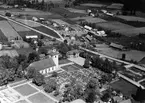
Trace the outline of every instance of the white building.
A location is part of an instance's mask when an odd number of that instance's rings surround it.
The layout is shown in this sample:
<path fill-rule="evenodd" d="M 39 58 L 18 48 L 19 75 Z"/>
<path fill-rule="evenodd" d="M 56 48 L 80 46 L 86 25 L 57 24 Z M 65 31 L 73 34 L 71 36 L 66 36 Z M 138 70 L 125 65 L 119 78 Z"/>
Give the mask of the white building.
<path fill-rule="evenodd" d="M 38 61 L 31 63 L 27 69 L 35 68 L 35 69 L 41 73 L 41 74 L 46 75 L 49 73 L 54 72 L 52 71 L 57 71 L 59 69 L 58 66 L 59 65 L 58 62 L 58 55 L 60 55 L 56 52 L 52 52 L 51 51 L 50 56 L 49 58 Z"/>

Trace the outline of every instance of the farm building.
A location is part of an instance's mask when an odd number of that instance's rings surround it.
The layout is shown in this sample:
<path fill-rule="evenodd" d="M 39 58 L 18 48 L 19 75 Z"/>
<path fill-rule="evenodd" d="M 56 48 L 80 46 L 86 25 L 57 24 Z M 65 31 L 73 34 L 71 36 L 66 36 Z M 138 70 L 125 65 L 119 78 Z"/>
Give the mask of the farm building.
<path fill-rule="evenodd" d="M 116 49 L 122 50 L 126 50 L 127 48 L 121 45 L 115 43 L 111 43 L 109 46 Z"/>
<path fill-rule="evenodd" d="M 35 69 L 41 73 L 41 74 L 46 75 L 49 73 L 50 73 L 59 69 L 58 66 L 58 53 L 54 52 L 52 52 L 51 54 L 50 52 L 50 57 L 49 58 L 38 61 L 31 63 L 27 69 L 35 68 Z"/>

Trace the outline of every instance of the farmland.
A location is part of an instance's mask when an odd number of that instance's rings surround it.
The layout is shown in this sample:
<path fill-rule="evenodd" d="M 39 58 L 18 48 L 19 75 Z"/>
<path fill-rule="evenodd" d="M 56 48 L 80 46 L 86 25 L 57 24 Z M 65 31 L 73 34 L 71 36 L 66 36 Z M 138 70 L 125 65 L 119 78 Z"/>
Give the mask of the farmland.
<path fill-rule="evenodd" d="M 97 23 L 96 26 L 97 27 L 99 28 L 100 27 L 106 30 L 119 30 L 129 28 L 127 29 L 131 28 L 135 28 L 134 27 L 126 24 L 124 24 L 120 22 L 106 22 L 102 23 Z"/>

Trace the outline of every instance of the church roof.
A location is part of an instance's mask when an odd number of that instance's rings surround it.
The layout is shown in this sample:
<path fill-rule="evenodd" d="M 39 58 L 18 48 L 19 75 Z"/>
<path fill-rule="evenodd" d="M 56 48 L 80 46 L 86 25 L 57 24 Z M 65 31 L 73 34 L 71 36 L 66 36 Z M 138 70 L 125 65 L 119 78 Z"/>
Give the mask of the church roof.
<path fill-rule="evenodd" d="M 52 58 L 49 58 L 45 59 L 31 63 L 28 68 L 28 69 L 32 67 L 33 68 L 34 68 L 39 71 L 44 69 L 56 66 Z"/>

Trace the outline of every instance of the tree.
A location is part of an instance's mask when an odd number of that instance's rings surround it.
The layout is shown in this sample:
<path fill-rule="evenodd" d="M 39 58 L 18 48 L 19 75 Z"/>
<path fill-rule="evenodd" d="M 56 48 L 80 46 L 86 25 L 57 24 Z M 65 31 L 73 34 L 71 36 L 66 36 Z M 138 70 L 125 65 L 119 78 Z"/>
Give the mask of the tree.
<path fill-rule="evenodd" d="M 86 58 L 83 66 L 85 68 L 89 68 L 90 66 L 90 62 L 88 58 Z"/>
<path fill-rule="evenodd" d="M 52 72 L 52 77 L 57 77 L 58 75 L 58 73 L 56 72 Z"/>
<path fill-rule="evenodd" d="M 96 99 L 96 94 L 100 94 L 98 90 L 99 85 L 98 87 L 98 81 L 96 79 L 92 78 L 87 84 L 86 87 L 84 95 L 85 93 L 85 99 L 87 103 L 94 103 L 94 102 Z"/>
<path fill-rule="evenodd" d="M 16 72 L 17 77 L 22 78 L 24 75 L 22 65 L 19 65 L 19 66 Z"/>
<path fill-rule="evenodd" d="M 17 57 L 16 58 L 19 64 L 22 62 L 24 62 L 26 59 L 27 61 L 27 59 L 26 55 L 21 54 Z"/>
<path fill-rule="evenodd" d="M 0 86 L 5 85 L 9 84 L 8 83 L 8 74 L 6 70 L 0 70 Z"/>
<path fill-rule="evenodd" d="M 43 54 L 47 55 L 48 54 L 48 50 L 45 48 L 41 48 L 40 51 L 41 54 Z"/>
<path fill-rule="evenodd" d="M 53 79 L 48 79 L 47 81 L 46 79 L 46 84 L 44 84 L 43 89 L 44 87 L 44 91 L 49 93 L 57 89 L 57 82 Z"/>
<path fill-rule="evenodd" d="M 42 73 L 36 72 L 33 78 L 33 81 L 32 82 L 38 86 L 40 86 L 44 84 L 45 83 L 44 79 L 44 75 L 40 74 Z"/>
<path fill-rule="evenodd" d="M 43 42 L 39 40 L 38 42 L 38 46 L 41 47 L 43 46 Z"/>
<path fill-rule="evenodd" d="M 36 69 L 32 67 L 31 67 L 29 68 L 28 68 L 26 76 L 27 79 L 33 78 L 34 77 L 36 73 Z"/>
<path fill-rule="evenodd" d="M 28 62 L 38 61 L 40 59 L 38 53 L 34 52 L 33 52 L 29 54 L 28 58 Z"/>

